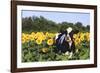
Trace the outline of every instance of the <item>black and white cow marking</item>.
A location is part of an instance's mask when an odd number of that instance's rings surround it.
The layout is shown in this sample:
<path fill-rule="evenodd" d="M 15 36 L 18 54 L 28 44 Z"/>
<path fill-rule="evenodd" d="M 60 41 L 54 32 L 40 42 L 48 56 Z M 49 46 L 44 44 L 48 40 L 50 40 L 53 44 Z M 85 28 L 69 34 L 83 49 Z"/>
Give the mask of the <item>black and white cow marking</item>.
<path fill-rule="evenodd" d="M 73 35 L 79 32 L 78 30 L 74 30 L 70 27 L 66 29 L 66 30 L 56 34 L 55 41 L 56 39 L 56 45 L 55 43 L 56 47 L 55 52 L 58 53 L 65 53 L 67 56 L 69 53 L 69 58 L 72 56 L 75 51 L 75 44 L 73 39 Z"/>

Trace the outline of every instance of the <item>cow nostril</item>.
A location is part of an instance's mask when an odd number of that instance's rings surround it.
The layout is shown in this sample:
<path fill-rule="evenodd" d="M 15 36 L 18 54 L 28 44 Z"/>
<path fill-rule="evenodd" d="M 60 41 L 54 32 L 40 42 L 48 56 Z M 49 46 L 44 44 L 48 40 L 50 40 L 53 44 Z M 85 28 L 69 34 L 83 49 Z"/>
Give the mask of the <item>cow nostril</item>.
<path fill-rule="evenodd" d="M 70 37 L 67 37 L 66 39 L 67 41 L 71 41 Z"/>
<path fill-rule="evenodd" d="M 67 37 L 67 40 L 69 40 L 69 37 Z"/>

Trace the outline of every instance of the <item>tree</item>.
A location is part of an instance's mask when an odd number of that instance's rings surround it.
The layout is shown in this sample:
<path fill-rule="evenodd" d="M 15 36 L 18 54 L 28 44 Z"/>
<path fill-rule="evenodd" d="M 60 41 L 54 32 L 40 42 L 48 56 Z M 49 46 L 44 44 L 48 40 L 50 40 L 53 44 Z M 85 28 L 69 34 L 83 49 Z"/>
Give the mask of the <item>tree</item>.
<path fill-rule="evenodd" d="M 77 22 L 76 24 L 75 22 L 75 26 L 79 27 L 78 28 L 82 27 L 82 23 L 81 22 Z"/>
<path fill-rule="evenodd" d="M 90 25 L 87 25 L 86 28 L 88 32 L 90 29 Z"/>
<path fill-rule="evenodd" d="M 34 31 L 35 32 L 40 31 L 45 32 L 49 31 L 47 32 L 59 32 L 61 30 L 65 30 L 69 27 L 72 27 L 74 29 L 78 29 L 80 31 L 84 31 L 85 32 L 90 30 L 90 26 L 89 25 L 85 26 L 82 26 L 84 25 L 80 22 L 75 23 L 75 24 L 67 22 L 65 22 L 57 23 L 51 20 L 49 20 L 45 18 L 42 16 L 39 17 L 35 16 L 31 16 L 33 17 L 28 17 L 22 18 L 22 32 L 30 32 Z"/>
<path fill-rule="evenodd" d="M 28 30 L 32 29 L 32 21 L 31 17 L 27 18 L 22 18 L 22 30 L 26 31 L 30 31 Z"/>

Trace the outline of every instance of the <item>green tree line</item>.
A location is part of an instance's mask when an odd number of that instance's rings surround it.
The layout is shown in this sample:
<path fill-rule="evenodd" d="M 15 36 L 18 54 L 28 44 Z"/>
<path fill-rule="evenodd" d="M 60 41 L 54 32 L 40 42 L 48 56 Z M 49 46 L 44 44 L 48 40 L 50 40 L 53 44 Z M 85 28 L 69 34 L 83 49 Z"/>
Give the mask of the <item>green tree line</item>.
<path fill-rule="evenodd" d="M 45 32 L 49 31 L 47 32 L 59 32 L 60 30 L 64 30 L 69 27 L 72 27 L 73 29 L 77 29 L 82 32 L 89 32 L 90 28 L 90 25 L 85 26 L 80 22 L 74 23 L 76 24 L 68 22 L 67 23 L 67 19 L 66 22 L 57 23 L 51 20 L 49 20 L 45 18 L 42 16 L 39 17 L 35 16 L 31 16 L 33 17 L 28 17 L 22 18 L 22 32 L 30 32 L 34 31 L 35 32 L 40 31 Z"/>

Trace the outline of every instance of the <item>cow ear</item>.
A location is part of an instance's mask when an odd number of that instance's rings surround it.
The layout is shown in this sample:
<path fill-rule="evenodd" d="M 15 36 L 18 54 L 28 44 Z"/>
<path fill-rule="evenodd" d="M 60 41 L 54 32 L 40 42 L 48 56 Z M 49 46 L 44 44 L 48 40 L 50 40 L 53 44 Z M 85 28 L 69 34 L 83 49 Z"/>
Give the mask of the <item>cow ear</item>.
<path fill-rule="evenodd" d="M 77 30 L 73 30 L 74 34 L 76 34 L 80 31 L 76 29 Z"/>

